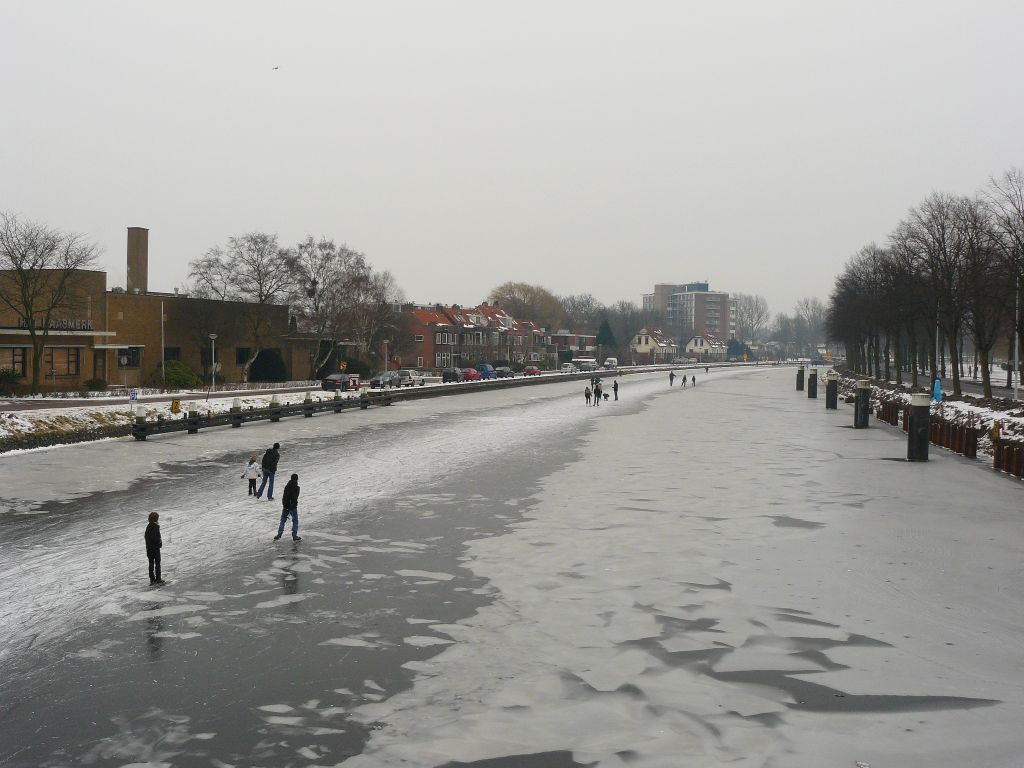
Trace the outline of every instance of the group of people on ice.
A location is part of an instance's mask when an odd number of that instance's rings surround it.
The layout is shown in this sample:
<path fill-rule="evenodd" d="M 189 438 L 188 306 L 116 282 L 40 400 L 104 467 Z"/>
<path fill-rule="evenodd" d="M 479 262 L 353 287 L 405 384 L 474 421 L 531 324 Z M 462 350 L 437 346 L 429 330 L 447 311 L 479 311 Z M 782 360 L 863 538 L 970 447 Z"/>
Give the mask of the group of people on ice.
<path fill-rule="evenodd" d="M 674 382 L 676 375 L 674 371 L 670 371 L 669 378 L 670 387 L 674 386 Z M 687 383 L 687 377 L 685 374 L 681 377 L 682 381 L 681 386 L 686 389 Z M 696 385 L 696 381 L 695 376 L 691 376 L 691 383 L 694 388 Z M 706 373 L 707 372 L 708 368 L 705 368 Z"/>
<path fill-rule="evenodd" d="M 276 443 L 264 453 L 259 461 L 255 455 L 250 457 L 240 477 L 248 481 L 248 494 L 258 500 L 262 498 L 265 489 L 267 493 L 267 501 L 273 501 L 274 481 L 280 459 L 280 443 Z M 159 524 L 159 513 L 151 512 L 148 517 L 148 523 L 144 536 L 149 567 L 150 585 L 161 586 L 166 583 L 161 577 L 161 558 L 162 540 Z M 298 502 L 300 491 L 298 475 L 293 473 L 281 496 L 282 508 L 278 531 L 273 540 L 281 540 L 287 521 L 291 518 L 291 531 L 293 542 L 302 541 L 299 535 Z M 257 480 L 262 480 L 257 487 Z"/>
<path fill-rule="evenodd" d="M 600 377 L 592 377 L 584 392 L 585 400 L 587 405 L 599 406 L 602 398 L 608 401 L 609 395 L 603 391 L 603 385 Z M 618 381 L 614 380 L 612 386 L 612 391 L 614 395 L 614 400 L 618 401 Z"/>

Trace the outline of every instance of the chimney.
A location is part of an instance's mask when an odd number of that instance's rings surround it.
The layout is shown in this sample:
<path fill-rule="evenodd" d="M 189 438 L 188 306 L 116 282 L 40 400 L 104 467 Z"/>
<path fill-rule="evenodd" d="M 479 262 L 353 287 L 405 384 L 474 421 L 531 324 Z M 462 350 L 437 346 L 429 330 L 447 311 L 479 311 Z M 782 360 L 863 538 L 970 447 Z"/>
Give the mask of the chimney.
<path fill-rule="evenodd" d="M 127 292 L 131 294 L 144 293 L 148 292 L 148 229 L 139 227 L 128 227 L 127 232 Z"/>

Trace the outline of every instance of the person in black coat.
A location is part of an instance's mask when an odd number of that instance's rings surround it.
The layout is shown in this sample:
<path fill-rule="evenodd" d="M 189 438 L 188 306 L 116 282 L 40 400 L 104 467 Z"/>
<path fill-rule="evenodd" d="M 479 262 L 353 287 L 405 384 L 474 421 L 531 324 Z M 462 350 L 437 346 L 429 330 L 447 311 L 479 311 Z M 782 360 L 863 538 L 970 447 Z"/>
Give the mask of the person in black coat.
<path fill-rule="evenodd" d="M 273 447 L 267 450 L 261 460 L 261 466 L 263 475 L 263 479 L 255 495 L 256 500 L 261 498 L 265 487 L 267 487 L 267 497 L 268 501 L 273 501 L 274 478 L 280 458 L 280 443 L 274 443 Z"/>
<path fill-rule="evenodd" d="M 144 536 L 149 567 L 149 576 L 151 585 L 161 585 L 165 583 L 161 577 L 161 557 L 160 552 L 162 545 L 162 540 L 158 523 L 159 515 L 155 512 L 151 512 L 148 516 L 148 524 Z"/>
<path fill-rule="evenodd" d="M 298 483 L 298 474 L 292 474 L 290 481 L 286 484 L 282 498 L 282 512 L 278 531 L 274 539 L 277 540 L 281 538 L 287 521 L 290 515 L 292 519 L 292 537 L 294 541 L 300 541 L 301 537 L 298 534 L 298 511 L 297 507 L 300 490 Z"/>

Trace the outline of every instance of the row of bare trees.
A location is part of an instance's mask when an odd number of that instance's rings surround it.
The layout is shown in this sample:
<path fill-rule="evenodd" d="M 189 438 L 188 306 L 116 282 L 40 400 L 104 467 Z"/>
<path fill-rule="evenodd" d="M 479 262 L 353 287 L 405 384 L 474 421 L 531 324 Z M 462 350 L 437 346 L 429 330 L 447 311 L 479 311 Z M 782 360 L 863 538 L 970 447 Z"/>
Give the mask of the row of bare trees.
<path fill-rule="evenodd" d="M 384 340 L 399 340 L 400 305 L 404 298 L 391 273 L 374 271 L 365 255 L 324 237 L 316 239 L 311 236 L 291 247 L 281 247 L 275 234 L 255 232 L 229 238 L 225 246 L 215 246 L 190 264 L 189 289 L 195 297 L 245 303 L 242 314 L 250 355 L 244 366 L 244 376 L 248 378 L 250 367 L 268 340 L 271 316 L 263 310 L 270 304 L 287 304 L 300 332 L 310 338 L 309 377 L 314 378 L 340 342 L 356 348 L 372 358 Z"/>
<path fill-rule="evenodd" d="M 826 316 L 830 337 L 845 344 L 850 365 L 855 370 L 891 380 L 894 365 L 896 382 L 902 382 L 902 371 L 910 371 L 912 386 L 918 386 L 918 370 L 930 370 L 932 378 L 944 375 L 944 354 L 948 349 L 955 395 L 961 395 L 961 365 L 968 347 L 978 357 L 985 397 L 991 397 L 990 363 L 1000 341 L 1007 342 L 1007 358 L 1012 360 L 1014 332 L 1024 333 L 1018 309 L 1024 280 L 1024 169 L 1015 168 L 990 181 L 979 193 L 970 196 L 933 192 L 896 225 L 884 245 L 869 244 L 853 257 L 837 278 Z"/>

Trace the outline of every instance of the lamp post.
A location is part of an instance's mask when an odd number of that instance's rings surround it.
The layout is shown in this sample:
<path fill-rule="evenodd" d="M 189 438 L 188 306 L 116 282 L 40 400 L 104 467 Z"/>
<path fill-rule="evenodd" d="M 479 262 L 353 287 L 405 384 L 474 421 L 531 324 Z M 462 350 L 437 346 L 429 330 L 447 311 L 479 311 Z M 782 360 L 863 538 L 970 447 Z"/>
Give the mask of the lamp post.
<path fill-rule="evenodd" d="M 215 343 L 218 336 L 216 333 L 210 333 L 208 336 L 211 342 L 211 385 L 210 392 L 212 392 L 215 387 L 216 366 Z M 208 394 L 208 400 L 209 398 L 209 392 Z"/>

